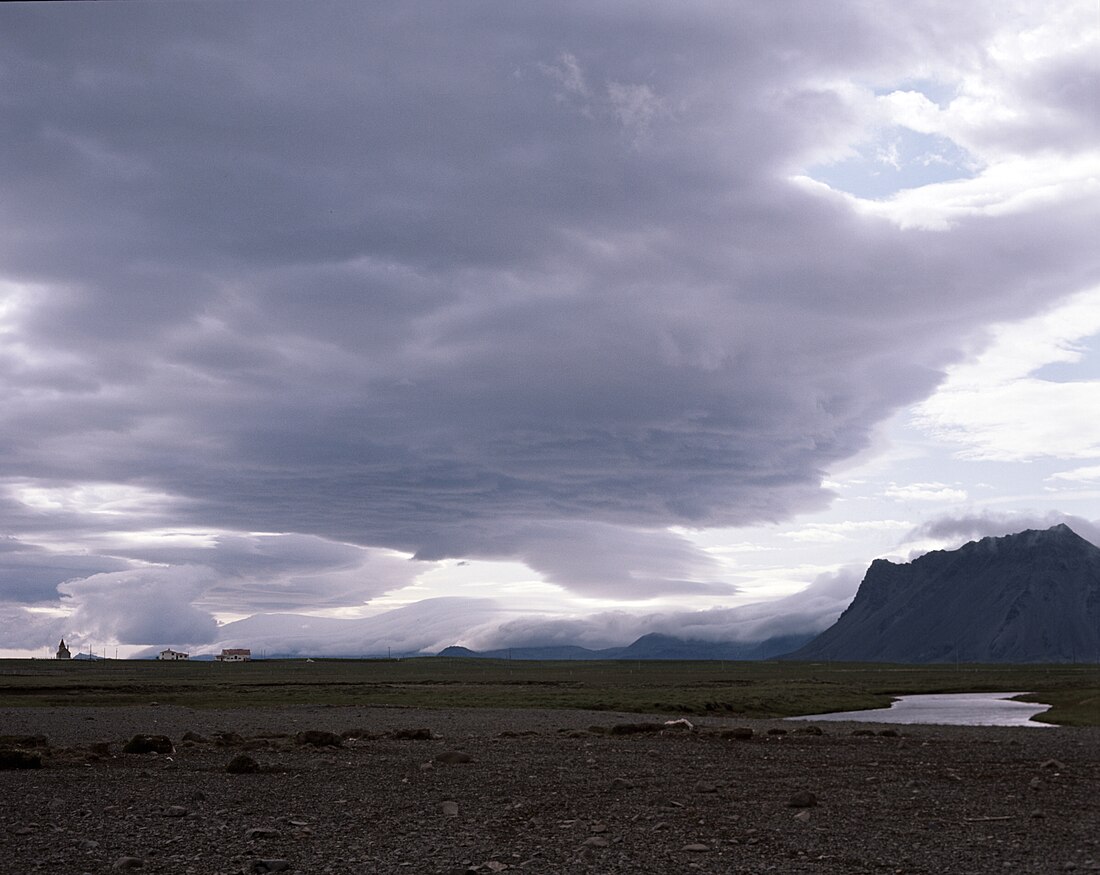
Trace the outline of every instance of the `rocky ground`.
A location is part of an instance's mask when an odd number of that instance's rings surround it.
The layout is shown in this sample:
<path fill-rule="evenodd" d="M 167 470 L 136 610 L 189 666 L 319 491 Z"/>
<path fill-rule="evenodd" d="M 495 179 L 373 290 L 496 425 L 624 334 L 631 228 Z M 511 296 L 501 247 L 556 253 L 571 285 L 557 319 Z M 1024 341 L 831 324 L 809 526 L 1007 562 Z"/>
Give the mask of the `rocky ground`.
<path fill-rule="evenodd" d="M 660 727 L 666 718 L 600 712 L 307 707 L 210 711 L 150 706 L 119 708 L 11 709 L 0 711 L 0 764 L 0 873 L 86 873 L 134 870 L 153 873 L 485 873 L 518 870 L 534 872 L 1026 873 L 1100 870 L 1100 730 L 822 724 L 820 736 L 800 723 L 706 719 L 694 726 Z M 171 752 L 123 753 L 134 734 L 164 735 L 174 748 Z"/>

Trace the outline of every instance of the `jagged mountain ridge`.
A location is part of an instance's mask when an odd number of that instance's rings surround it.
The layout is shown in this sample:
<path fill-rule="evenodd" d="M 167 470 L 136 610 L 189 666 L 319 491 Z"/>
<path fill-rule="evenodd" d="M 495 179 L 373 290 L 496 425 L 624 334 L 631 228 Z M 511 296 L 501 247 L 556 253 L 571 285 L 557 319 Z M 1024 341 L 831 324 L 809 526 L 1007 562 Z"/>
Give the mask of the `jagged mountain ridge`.
<path fill-rule="evenodd" d="M 790 659 L 929 663 L 954 661 L 1019 663 L 1093 661 L 1100 659 L 1100 549 L 1061 524 L 1044 531 L 1034 530 L 969 543 L 953 551 L 933 551 L 903 565 L 876 559 L 870 566 L 855 597 L 836 623 L 802 648 L 788 655 Z"/>

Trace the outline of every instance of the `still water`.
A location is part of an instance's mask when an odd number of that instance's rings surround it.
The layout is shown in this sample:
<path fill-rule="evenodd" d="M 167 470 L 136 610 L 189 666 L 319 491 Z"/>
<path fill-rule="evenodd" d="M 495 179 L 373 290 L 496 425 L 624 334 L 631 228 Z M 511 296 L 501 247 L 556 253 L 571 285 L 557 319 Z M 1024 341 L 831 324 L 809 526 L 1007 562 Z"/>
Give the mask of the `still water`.
<path fill-rule="evenodd" d="M 1012 701 L 1011 698 L 1023 693 L 968 693 L 913 695 L 899 697 L 889 708 L 810 715 L 788 718 L 793 720 L 846 721 L 909 724 L 944 724 L 954 725 L 1047 727 L 1051 725 L 1032 721 L 1031 717 L 1049 709 L 1050 705 Z"/>

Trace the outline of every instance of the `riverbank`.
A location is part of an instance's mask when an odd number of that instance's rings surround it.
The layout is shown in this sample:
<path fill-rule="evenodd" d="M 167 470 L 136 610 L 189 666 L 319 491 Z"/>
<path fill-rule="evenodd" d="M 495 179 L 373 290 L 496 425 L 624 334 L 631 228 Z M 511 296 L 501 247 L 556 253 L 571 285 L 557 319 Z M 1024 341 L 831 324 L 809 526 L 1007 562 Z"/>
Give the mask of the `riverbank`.
<path fill-rule="evenodd" d="M 890 727 L 867 724 L 811 724 L 707 718 L 657 732 L 667 715 L 521 709 L 436 709 L 302 706 L 215 710 L 160 706 L 0 709 L 3 733 L 47 736 L 40 770 L 0 771 L 0 793 L 21 803 L 0 808 L 0 848 L 7 872 L 106 872 L 125 858 L 144 872 L 230 874 L 281 866 L 299 873 L 424 872 L 699 872 L 1002 873 L 1100 869 L 1099 823 L 1100 731 L 1092 728 Z M 175 746 L 172 754 L 123 754 L 123 743 L 136 733 L 166 734 Z M 339 747 L 298 743 L 295 735 L 308 729 L 335 733 Z M 256 773 L 228 774 L 226 764 L 241 755 L 255 759 Z M 734 728 L 753 730 L 750 739 L 730 737 Z"/>

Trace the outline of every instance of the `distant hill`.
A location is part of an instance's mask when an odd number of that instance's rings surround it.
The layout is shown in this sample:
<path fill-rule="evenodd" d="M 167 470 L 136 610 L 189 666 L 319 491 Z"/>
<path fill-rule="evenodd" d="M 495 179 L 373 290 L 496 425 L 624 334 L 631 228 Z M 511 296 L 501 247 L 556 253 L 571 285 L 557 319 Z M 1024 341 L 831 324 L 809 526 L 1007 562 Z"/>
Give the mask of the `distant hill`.
<path fill-rule="evenodd" d="M 852 603 L 834 625 L 786 658 L 804 660 L 871 661 L 925 663 L 956 661 L 1022 663 L 1089 661 L 1100 660 L 1100 550 L 1063 524 L 1044 531 L 1030 530 L 1012 535 L 971 542 L 954 551 L 934 551 L 902 565 L 879 559 L 871 564 Z"/>
<path fill-rule="evenodd" d="M 458 646 L 447 647 L 437 655 L 448 657 L 510 659 L 527 660 L 750 660 L 774 658 L 808 641 L 813 636 L 807 635 L 778 636 L 762 641 L 746 642 L 688 640 L 652 632 L 641 637 L 628 646 L 594 650 L 572 645 L 510 648 L 479 652 Z"/>

